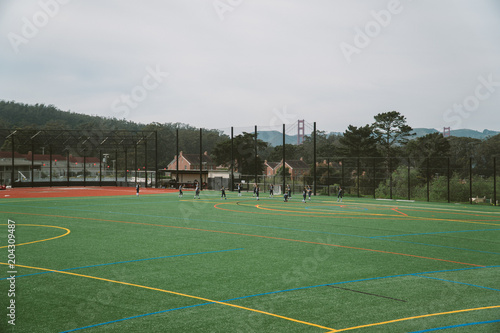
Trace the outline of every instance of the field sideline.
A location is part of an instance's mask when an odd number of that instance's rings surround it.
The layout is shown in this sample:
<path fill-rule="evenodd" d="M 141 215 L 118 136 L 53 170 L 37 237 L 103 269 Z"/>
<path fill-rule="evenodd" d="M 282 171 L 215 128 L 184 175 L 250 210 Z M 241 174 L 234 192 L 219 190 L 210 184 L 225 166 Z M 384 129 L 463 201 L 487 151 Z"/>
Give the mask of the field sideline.
<path fill-rule="evenodd" d="M 260 201 L 245 191 L 241 197 L 229 191 L 227 200 L 221 200 L 220 192 L 202 191 L 200 199 L 193 199 L 193 191 L 186 191 L 181 199 L 175 190 L 142 189 L 137 198 L 134 188 L 61 188 L 14 189 L 0 192 L 0 332 L 375 332 L 500 332 L 500 211 L 498 207 L 417 202 L 396 202 L 347 197 L 340 204 L 334 197 L 318 196 L 304 203 L 298 194 L 286 203 L 279 195 L 272 198 L 261 192 Z"/>

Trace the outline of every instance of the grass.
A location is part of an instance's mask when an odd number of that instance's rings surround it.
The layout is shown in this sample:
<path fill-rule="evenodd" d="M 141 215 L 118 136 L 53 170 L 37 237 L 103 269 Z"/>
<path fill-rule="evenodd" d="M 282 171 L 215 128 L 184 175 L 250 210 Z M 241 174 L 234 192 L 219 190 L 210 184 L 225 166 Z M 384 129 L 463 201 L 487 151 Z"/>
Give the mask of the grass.
<path fill-rule="evenodd" d="M 347 329 L 360 332 L 410 332 L 458 325 L 449 331 L 472 332 L 499 332 L 500 290 L 500 212 L 497 207 L 424 203 L 394 202 L 346 198 L 342 204 L 328 197 L 315 197 L 304 205 L 297 196 L 285 204 L 280 197 L 269 199 L 263 195 L 259 201 L 246 194 L 242 198 L 228 192 L 228 200 L 221 201 L 217 192 L 204 191 L 200 200 L 194 200 L 189 191 L 180 200 L 176 193 L 141 196 L 16 199 L 3 200 L 0 204 L 0 246 L 7 246 L 7 219 L 15 220 L 16 252 L 16 326 L 7 323 L 8 266 L 0 264 L 0 332 L 60 332 L 76 330 L 83 332 L 324 332 Z M 7 263 L 7 247 L 0 249 L 0 263 Z"/>

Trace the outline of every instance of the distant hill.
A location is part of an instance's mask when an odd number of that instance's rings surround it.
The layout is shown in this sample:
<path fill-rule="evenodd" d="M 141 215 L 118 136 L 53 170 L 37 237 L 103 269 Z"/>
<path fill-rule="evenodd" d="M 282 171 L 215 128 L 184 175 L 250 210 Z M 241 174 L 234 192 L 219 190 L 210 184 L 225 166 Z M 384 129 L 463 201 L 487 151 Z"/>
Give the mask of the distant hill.
<path fill-rule="evenodd" d="M 113 118 L 106 118 L 95 115 L 88 115 L 76 113 L 68 111 L 63 111 L 52 105 L 37 104 L 33 105 L 19 103 L 12 101 L 8 101 L 0 100 L 0 128 L 19 128 L 28 127 L 52 129 L 76 129 L 84 127 L 91 128 L 101 127 L 119 129 L 136 130 L 145 126 L 130 121 Z"/>
<path fill-rule="evenodd" d="M 500 131 L 494 131 L 485 129 L 483 132 L 467 129 L 460 129 L 456 130 L 451 130 L 451 136 L 460 137 L 466 137 L 480 139 L 482 140 L 495 135 L 500 134 Z M 283 138 L 282 137 L 282 133 L 278 131 L 258 131 L 258 138 L 263 141 L 268 143 L 274 147 L 282 145 Z M 412 132 L 417 134 L 413 138 L 421 137 L 431 133 L 441 132 L 433 128 L 414 128 Z M 286 144 L 297 144 L 297 135 L 289 135 L 285 134 L 285 140 Z M 336 132 L 332 132 L 328 134 L 342 135 L 344 133 Z"/>
<path fill-rule="evenodd" d="M 415 138 L 424 136 L 428 134 L 439 132 L 435 129 L 427 128 L 414 128 L 412 132 L 416 134 Z"/>
<path fill-rule="evenodd" d="M 500 134 L 500 131 L 494 131 L 485 129 L 483 132 L 467 129 L 459 129 L 455 130 L 451 130 L 450 133 L 451 136 L 460 137 L 466 137 L 480 139 L 485 139 L 491 136 L 495 135 Z M 431 133 L 440 132 L 439 130 L 428 128 L 414 128 L 414 133 L 416 133 L 416 137 L 424 136 Z"/>
<path fill-rule="evenodd" d="M 258 139 L 262 140 L 262 141 L 266 142 L 275 147 L 277 146 L 281 146 L 283 143 L 283 136 L 282 132 L 276 131 L 258 131 Z M 288 144 L 297 144 L 297 135 L 290 136 L 290 135 L 285 134 L 285 143 Z"/>
<path fill-rule="evenodd" d="M 460 129 L 456 130 L 451 130 L 451 136 L 479 139 L 483 140 L 491 136 L 495 135 L 500 134 L 500 132 L 498 131 L 485 130 L 481 132 L 475 130 L 465 129 Z M 283 143 L 283 134 L 278 131 L 259 131 L 258 134 L 259 139 L 263 141 L 268 143 L 274 147 L 281 146 Z M 412 132 L 417 135 L 412 138 L 417 138 L 432 133 L 443 133 L 434 128 L 414 128 Z M 294 145 L 297 144 L 297 135 L 289 135 L 285 134 L 285 143 Z M 342 133 L 338 132 L 331 132 L 330 134 L 342 135 Z"/>

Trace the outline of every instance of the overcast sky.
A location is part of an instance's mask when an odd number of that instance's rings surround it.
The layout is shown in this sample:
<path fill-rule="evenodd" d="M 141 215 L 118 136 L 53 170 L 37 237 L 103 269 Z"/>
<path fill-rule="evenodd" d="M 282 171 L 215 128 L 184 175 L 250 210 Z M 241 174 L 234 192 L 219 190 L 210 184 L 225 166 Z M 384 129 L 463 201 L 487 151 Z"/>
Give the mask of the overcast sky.
<path fill-rule="evenodd" d="M 218 128 L 253 126 L 281 128 L 282 123 L 290 124 L 299 119 L 317 123 L 319 130 L 343 132 L 349 125 L 362 126 L 371 122 L 377 113 L 395 110 L 406 116 L 410 126 L 442 129 L 443 127 L 500 130 L 500 1 L 496 0 L 227 0 L 102 0 L 98 1 L 68 0 L 1 0 L 0 8 L 0 99 L 30 104 L 43 103 L 74 112 L 126 119 L 143 123 L 183 122 L 197 127 Z"/>

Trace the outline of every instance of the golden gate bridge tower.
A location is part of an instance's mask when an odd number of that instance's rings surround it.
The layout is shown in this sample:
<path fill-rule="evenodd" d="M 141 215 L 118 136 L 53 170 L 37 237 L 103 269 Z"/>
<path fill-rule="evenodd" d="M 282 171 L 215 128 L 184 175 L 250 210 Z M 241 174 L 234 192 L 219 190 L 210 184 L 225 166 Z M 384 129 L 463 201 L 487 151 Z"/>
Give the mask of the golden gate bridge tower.
<path fill-rule="evenodd" d="M 297 145 L 298 145 L 302 144 L 304 140 L 305 130 L 305 124 L 304 120 L 298 120 L 298 126 L 297 141 Z"/>

